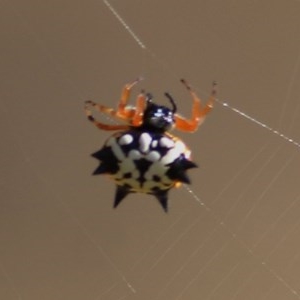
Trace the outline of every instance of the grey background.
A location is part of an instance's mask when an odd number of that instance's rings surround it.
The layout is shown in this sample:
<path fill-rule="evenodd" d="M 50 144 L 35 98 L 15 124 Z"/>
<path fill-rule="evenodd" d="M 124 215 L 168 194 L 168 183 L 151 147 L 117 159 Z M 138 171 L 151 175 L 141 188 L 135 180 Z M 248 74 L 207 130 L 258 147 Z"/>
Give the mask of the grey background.
<path fill-rule="evenodd" d="M 300 91 L 300 2 L 293 0 L 283 1 L 275 0 L 257 1 L 253 0 L 177 1 L 138 0 L 110 1 L 111 5 L 146 46 L 142 48 L 103 1 L 20 1 L 12 0 L 0 2 L 1 45 L 0 50 L 1 147 L 0 254 L 0 299 L 8 300 L 91 299 L 119 300 L 128 299 L 221 300 L 236 299 L 292 300 L 300 298 L 300 224 L 299 155 Z M 178 80 L 183 76 L 191 83 L 203 101 L 208 98 L 213 80 L 219 81 L 218 102 L 203 126 L 194 134 L 179 134 L 193 150 L 193 158 L 202 167 L 190 172 L 193 181 L 191 194 L 185 187 L 170 192 L 170 211 L 165 215 L 153 197 L 131 194 L 116 211 L 112 209 L 114 184 L 104 177 L 92 177 L 91 173 L 98 163 L 88 155 L 100 148 L 109 133 L 95 129 L 86 119 L 83 112 L 83 100 L 90 99 L 112 107 L 116 105 L 123 85 L 141 75 L 146 78 L 133 93 L 132 101 L 141 88 L 151 91 L 159 102 L 166 103 L 163 93 L 168 90 L 177 101 L 180 113 L 189 116 L 192 101 Z M 238 112 L 246 113 L 252 120 Z M 284 134 L 281 138 L 276 130 Z"/>

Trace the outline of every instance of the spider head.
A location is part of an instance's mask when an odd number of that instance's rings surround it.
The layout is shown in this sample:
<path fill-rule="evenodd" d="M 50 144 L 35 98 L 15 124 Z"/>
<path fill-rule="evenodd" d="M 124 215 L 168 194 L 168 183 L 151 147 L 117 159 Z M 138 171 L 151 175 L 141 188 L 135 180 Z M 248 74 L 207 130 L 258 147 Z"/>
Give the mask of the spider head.
<path fill-rule="evenodd" d="M 169 100 L 172 106 L 172 108 L 171 109 L 165 106 L 158 105 L 153 102 L 152 100 L 152 96 L 151 94 L 147 94 L 147 106 L 144 112 L 143 125 L 145 127 L 156 131 L 163 132 L 171 129 L 173 126 L 175 122 L 174 115 L 175 114 L 177 109 L 174 101 L 172 97 L 167 93 L 165 93 L 165 95 Z"/>

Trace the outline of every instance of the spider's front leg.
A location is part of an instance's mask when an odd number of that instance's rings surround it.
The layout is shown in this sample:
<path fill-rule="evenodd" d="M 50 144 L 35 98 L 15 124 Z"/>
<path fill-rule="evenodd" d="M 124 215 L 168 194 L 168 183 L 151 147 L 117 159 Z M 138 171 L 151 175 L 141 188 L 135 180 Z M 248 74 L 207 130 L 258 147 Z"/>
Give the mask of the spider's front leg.
<path fill-rule="evenodd" d="M 191 95 L 193 100 L 192 111 L 192 115 L 190 119 L 185 119 L 184 117 L 177 115 L 175 115 L 175 127 L 179 130 L 183 131 L 192 132 L 196 131 L 198 127 L 202 124 L 205 119 L 206 115 L 210 112 L 213 107 L 215 101 L 216 91 L 216 82 L 213 82 L 213 85 L 211 94 L 207 102 L 203 108 L 201 105 L 201 101 L 200 99 L 183 78 L 181 81 L 187 89 Z"/>
<path fill-rule="evenodd" d="M 132 88 L 144 78 L 140 77 L 134 81 L 125 85 L 122 91 L 120 101 L 117 108 L 116 114 L 118 117 L 128 121 L 129 120 L 130 120 L 134 117 L 135 113 L 135 108 L 133 107 L 128 106 L 128 102 L 131 92 Z"/>

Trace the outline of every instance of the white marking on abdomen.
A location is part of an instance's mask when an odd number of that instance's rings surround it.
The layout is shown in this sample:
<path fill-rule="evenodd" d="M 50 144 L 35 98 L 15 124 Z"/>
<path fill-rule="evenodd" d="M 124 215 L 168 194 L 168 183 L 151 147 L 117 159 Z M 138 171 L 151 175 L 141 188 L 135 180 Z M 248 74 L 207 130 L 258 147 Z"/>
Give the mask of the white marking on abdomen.
<path fill-rule="evenodd" d="M 122 150 L 114 137 L 113 137 L 109 139 L 106 144 L 109 146 L 111 146 L 113 152 L 119 161 L 120 160 L 124 160 L 125 158 L 125 156 Z"/>
<path fill-rule="evenodd" d="M 132 135 L 128 134 L 124 134 L 126 135 L 121 136 L 119 140 L 119 144 L 122 145 L 127 145 L 131 143 L 132 143 L 133 139 Z"/>
<path fill-rule="evenodd" d="M 166 137 L 162 137 L 159 142 L 159 143 L 161 147 L 170 148 L 174 147 L 174 141 L 171 139 Z"/>
<path fill-rule="evenodd" d="M 153 140 L 151 146 L 153 147 L 151 148 L 156 148 L 158 144 L 158 141 L 157 140 Z"/>
<path fill-rule="evenodd" d="M 152 140 L 151 136 L 147 133 L 142 133 L 139 139 L 139 146 L 140 144 L 139 148 L 141 152 L 145 153 L 149 151 L 149 148 Z"/>
<path fill-rule="evenodd" d="M 152 162 L 157 161 L 159 160 L 161 156 L 159 152 L 157 151 L 152 151 L 150 152 L 144 157 L 148 160 Z"/>
<path fill-rule="evenodd" d="M 171 163 L 176 159 L 179 157 L 182 152 L 178 149 L 177 148 L 173 148 L 169 150 L 161 160 L 161 163 L 164 165 L 170 164 Z"/>
<path fill-rule="evenodd" d="M 132 150 L 128 153 L 128 157 L 133 160 L 137 160 L 141 158 L 142 157 L 141 153 L 137 150 Z"/>

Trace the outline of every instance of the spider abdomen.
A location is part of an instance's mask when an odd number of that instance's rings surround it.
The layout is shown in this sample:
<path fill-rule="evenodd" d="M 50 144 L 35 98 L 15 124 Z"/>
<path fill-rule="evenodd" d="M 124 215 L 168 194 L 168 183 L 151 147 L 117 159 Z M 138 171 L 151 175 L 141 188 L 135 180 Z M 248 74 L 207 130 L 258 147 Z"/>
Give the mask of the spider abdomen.
<path fill-rule="evenodd" d="M 119 203 L 128 193 L 145 193 L 155 195 L 165 210 L 167 209 L 167 194 L 170 188 L 180 185 L 180 182 L 191 183 L 185 171 L 196 166 L 190 159 L 190 151 L 182 141 L 178 138 L 166 133 L 147 132 L 134 128 L 124 132 L 119 132 L 109 137 L 102 149 L 91 155 L 99 160 L 100 164 L 93 174 L 108 174 L 115 182 L 117 186 L 117 191 L 115 201 L 115 208 Z"/>

